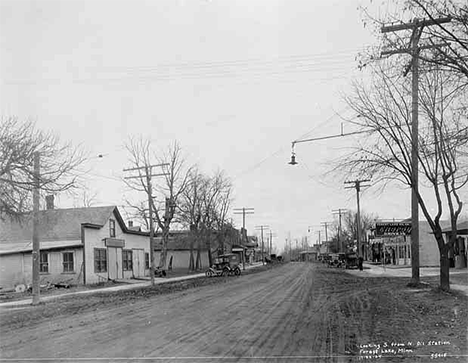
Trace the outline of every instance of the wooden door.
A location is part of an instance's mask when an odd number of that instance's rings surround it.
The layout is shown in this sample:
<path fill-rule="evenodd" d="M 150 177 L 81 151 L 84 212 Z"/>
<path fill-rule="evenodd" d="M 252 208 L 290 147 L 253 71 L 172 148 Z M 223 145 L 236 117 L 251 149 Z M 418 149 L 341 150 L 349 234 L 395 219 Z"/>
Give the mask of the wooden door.
<path fill-rule="evenodd" d="M 123 278 L 123 274 L 122 255 L 122 248 L 114 247 L 108 247 L 108 275 L 109 279 L 114 280 Z"/>
<path fill-rule="evenodd" d="M 133 276 L 136 277 L 143 277 L 145 273 L 145 259 L 144 250 L 142 249 L 133 249 L 133 254 L 132 252 L 133 258 Z"/>

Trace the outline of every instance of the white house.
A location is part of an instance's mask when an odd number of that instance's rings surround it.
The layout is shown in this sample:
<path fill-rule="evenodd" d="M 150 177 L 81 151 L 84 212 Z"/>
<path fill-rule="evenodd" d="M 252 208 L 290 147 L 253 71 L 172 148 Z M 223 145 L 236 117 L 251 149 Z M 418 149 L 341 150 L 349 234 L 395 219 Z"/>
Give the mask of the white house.
<path fill-rule="evenodd" d="M 56 209 L 51 208 L 39 212 L 39 226 L 41 283 L 65 281 L 77 284 L 91 284 L 111 280 L 143 277 L 149 275 L 149 234 L 126 226 L 116 206 L 63 209 Z M 25 216 L 21 223 L 7 219 L 0 221 L 0 287 L 11 288 L 18 284 L 30 284 L 32 280 L 32 214 Z"/>

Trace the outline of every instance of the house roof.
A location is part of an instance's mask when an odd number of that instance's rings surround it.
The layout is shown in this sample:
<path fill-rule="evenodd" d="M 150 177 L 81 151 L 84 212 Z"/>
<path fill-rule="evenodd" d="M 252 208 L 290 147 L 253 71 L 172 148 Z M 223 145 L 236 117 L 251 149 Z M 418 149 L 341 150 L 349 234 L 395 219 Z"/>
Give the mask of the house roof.
<path fill-rule="evenodd" d="M 81 240 L 81 224 L 90 224 L 99 227 L 105 224 L 113 212 L 116 206 L 107 206 L 105 207 L 75 208 L 67 209 L 56 209 L 39 211 L 38 235 L 41 241 L 74 240 Z M 32 240 L 32 213 L 26 215 L 20 222 L 8 220 L 0 221 L 0 243 L 28 242 Z"/>
<path fill-rule="evenodd" d="M 169 236 L 167 247 L 168 251 L 179 251 L 190 250 L 192 240 L 193 242 L 193 249 L 197 251 L 197 243 L 194 238 L 189 231 L 183 230 L 173 230 L 175 231 L 170 231 Z M 160 233 L 158 233 L 155 238 L 155 250 L 161 250 L 162 246 L 162 238 Z M 206 250 L 207 248 L 205 243 L 200 239 L 200 246 L 202 250 Z"/>
<path fill-rule="evenodd" d="M 32 252 L 32 242 L 13 243 L 3 244 L 0 247 L 0 255 L 14 254 L 17 253 Z M 82 247 L 81 241 L 49 241 L 47 242 L 41 242 L 40 251 L 48 250 L 59 249 L 77 247 Z"/>
<path fill-rule="evenodd" d="M 127 228 L 116 206 L 104 206 L 102 207 L 74 208 L 66 209 L 55 209 L 39 211 L 38 235 L 42 247 L 44 242 L 57 242 L 74 241 L 81 242 L 81 225 L 93 228 L 102 228 L 113 214 L 120 226 L 125 233 L 138 234 L 148 236 L 147 232 L 132 231 Z M 28 213 L 21 221 L 13 221 L 8 219 L 0 220 L 0 251 L 3 252 L 22 248 L 32 241 L 32 213 Z"/>

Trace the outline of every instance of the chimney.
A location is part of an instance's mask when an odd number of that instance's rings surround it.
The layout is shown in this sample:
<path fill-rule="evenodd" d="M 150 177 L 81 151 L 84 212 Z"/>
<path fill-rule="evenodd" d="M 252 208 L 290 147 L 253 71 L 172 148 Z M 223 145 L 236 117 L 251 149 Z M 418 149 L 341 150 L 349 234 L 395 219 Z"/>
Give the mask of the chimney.
<path fill-rule="evenodd" d="M 133 227 L 133 222 L 134 221 L 130 220 L 128 222 L 128 227 Z"/>
<path fill-rule="evenodd" d="M 49 210 L 53 210 L 54 208 L 54 196 L 52 195 L 48 195 L 45 197 L 46 201 L 46 209 Z"/>

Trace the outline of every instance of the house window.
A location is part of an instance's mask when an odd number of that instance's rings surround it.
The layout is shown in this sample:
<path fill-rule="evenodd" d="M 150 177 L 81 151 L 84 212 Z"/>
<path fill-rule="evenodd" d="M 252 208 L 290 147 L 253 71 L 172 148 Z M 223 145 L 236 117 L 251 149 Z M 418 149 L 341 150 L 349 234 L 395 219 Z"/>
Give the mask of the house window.
<path fill-rule="evenodd" d="M 111 219 L 110 218 L 109 223 L 110 237 L 114 237 L 116 236 L 115 225 L 115 220 Z"/>
<path fill-rule="evenodd" d="M 41 252 L 40 255 L 40 272 L 43 273 L 48 273 L 49 271 L 48 254 L 48 253 Z"/>
<path fill-rule="evenodd" d="M 107 272 L 107 249 L 95 248 L 94 251 L 94 269 L 96 273 L 105 272 Z"/>
<path fill-rule="evenodd" d="M 148 269 L 150 268 L 150 257 L 149 253 L 145 253 L 145 268 Z"/>
<path fill-rule="evenodd" d="M 73 252 L 65 252 L 61 255 L 63 256 L 63 272 L 74 272 L 74 256 Z"/>
<path fill-rule="evenodd" d="M 132 265 L 132 251 L 130 250 L 123 250 L 122 252 L 123 266 L 123 270 L 131 271 L 133 266 Z"/>

